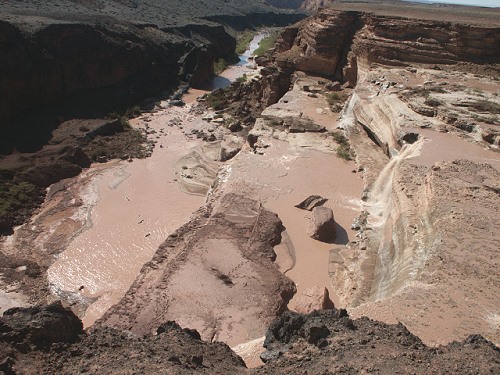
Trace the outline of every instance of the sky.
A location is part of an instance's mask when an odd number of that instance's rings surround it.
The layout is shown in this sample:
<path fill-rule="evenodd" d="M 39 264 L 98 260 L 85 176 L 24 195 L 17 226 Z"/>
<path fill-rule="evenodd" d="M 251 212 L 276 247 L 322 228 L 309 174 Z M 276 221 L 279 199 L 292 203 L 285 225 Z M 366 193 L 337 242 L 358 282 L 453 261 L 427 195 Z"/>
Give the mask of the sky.
<path fill-rule="evenodd" d="M 477 6 L 494 7 L 500 7 L 500 0 L 406 0 L 409 1 L 427 2 L 438 3 L 457 4 L 464 5 L 473 5 Z"/>

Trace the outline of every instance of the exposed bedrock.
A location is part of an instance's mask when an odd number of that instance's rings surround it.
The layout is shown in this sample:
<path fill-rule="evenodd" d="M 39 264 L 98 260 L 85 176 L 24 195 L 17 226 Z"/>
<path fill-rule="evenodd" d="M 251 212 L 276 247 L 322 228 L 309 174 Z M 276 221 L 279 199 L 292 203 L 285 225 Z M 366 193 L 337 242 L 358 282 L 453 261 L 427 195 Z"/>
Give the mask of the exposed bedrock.
<path fill-rule="evenodd" d="M 338 11 L 330 9 L 323 9 L 317 14 L 287 29 L 277 47 L 275 56 L 278 66 L 320 74 L 349 82 L 353 86 L 356 82 L 356 65 L 367 66 L 373 63 L 403 66 L 414 63 L 435 64 L 451 64 L 459 62 L 470 62 L 480 64 L 500 62 L 500 57 L 496 51 L 500 42 L 500 29 L 496 27 L 484 27 L 448 22 L 431 21 L 398 17 L 387 17 L 355 11 Z"/>
<path fill-rule="evenodd" d="M 245 369 L 243 361 L 225 344 L 220 342 L 212 343 L 201 341 L 198 332 L 188 329 L 184 329 L 174 322 L 166 321 L 159 325 L 154 333 L 144 336 L 137 336 L 131 333 L 109 328 L 96 329 L 90 334 L 83 331 L 81 321 L 69 310 L 63 308 L 58 302 L 48 306 L 9 309 L 0 320 L 0 372 L 7 374 L 37 374 L 41 373 L 52 374 L 98 373 L 102 374 L 139 373 L 211 374 L 215 373 L 228 374 L 242 373 Z"/>
<path fill-rule="evenodd" d="M 399 372 L 427 373 L 431 371 L 465 373 L 488 373 L 498 367 L 498 348 L 479 335 L 471 336 L 461 343 L 456 342 L 437 348 L 429 348 L 417 337 L 413 335 L 401 324 L 387 325 L 367 318 L 351 319 L 345 310 L 332 309 L 314 312 L 304 315 L 288 311 L 270 325 L 264 344 L 267 350 L 261 356 L 266 362 L 265 366 L 252 371 L 256 374 L 303 374 L 306 367 L 308 373 L 354 373 L 375 372 L 383 374 L 391 374 Z"/>
<path fill-rule="evenodd" d="M 258 338 L 264 333 L 266 324 L 285 310 L 288 302 L 295 292 L 295 285 L 272 263 L 276 256 L 272 247 L 280 242 L 283 227 L 277 215 L 266 210 L 256 201 L 234 194 L 222 196 L 217 208 L 212 208 L 210 204 L 196 213 L 191 221 L 172 234 L 159 248 L 151 261 L 145 264 L 136 280 L 122 300 L 108 311 L 95 325 L 99 326 L 111 326 L 141 334 L 152 332 L 158 325 L 167 320 L 175 320 L 184 326 L 197 329 L 205 340 L 222 340 L 232 345 Z"/>

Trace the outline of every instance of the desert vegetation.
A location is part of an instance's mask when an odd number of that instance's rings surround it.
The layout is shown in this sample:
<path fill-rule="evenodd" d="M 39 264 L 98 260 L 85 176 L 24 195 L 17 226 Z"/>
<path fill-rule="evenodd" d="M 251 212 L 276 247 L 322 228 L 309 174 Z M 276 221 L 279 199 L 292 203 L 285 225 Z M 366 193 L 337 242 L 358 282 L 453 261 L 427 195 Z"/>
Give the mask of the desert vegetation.
<path fill-rule="evenodd" d="M 274 46 L 279 35 L 280 34 L 278 30 L 274 30 L 269 33 L 265 38 L 263 38 L 259 45 L 259 47 L 254 51 L 255 56 L 261 56 L 265 55 L 268 50 Z"/>

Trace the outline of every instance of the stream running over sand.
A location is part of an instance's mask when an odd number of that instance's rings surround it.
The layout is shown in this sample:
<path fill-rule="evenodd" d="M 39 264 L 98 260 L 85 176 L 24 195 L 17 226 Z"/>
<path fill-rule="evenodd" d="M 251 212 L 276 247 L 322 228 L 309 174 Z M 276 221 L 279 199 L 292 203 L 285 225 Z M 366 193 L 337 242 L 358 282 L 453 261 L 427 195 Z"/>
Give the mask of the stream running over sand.
<path fill-rule="evenodd" d="M 205 203 L 205 197 L 183 193 L 174 179 L 174 164 L 183 155 L 203 142 L 199 139 L 186 136 L 191 130 L 207 125 L 201 119 L 189 114 L 190 102 L 204 91 L 194 90 L 194 94 L 185 96 L 187 106 L 181 108 L 162 105 L 163 109 L 130 122 L 136 127 L 148 127 L 158 142 L 151 157 L 127 162 L 112 163 L 89 182 L 90 186 L 86 191 L 93 191 L 95 204 L 89 213 L 89 228 L 77 236 L 49 269 L 47 273 L 51 290 L 56 296 L 75 301 L 82 300 L 93 301 L 83 316 L 84 325 L 88 327 L 112 305 L 118 302 L 133 282 L 145 262 L 149 261 L 160 244 L 176 229 L 189 220 L 190 215 Z M 225 87 L 237 78 L 253 69 L 248 59 L 264 35 L 259 33 L 252 42 L 251 49 L 246 51 L 239 64 L 230 67 L 213 81 L 210 89 Z M 182 121 L 182 126 L 169 126 L 169 121 Z"/>

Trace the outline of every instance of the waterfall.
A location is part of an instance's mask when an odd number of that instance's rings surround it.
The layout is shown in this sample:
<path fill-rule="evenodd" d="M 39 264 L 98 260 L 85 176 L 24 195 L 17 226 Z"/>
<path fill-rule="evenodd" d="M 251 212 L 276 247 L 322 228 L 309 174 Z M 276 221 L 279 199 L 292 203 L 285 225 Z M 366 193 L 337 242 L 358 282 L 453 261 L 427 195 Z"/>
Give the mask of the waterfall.
<path fill-rule="evenodd" d="M 394 264 L 394 259 L 405 252 L 404 245 L 396 232 L 395 227 L 399 209 L 394 201 L 393 185 L 395 173 L 403 160 L 417 156 L 424 139 L 420 139 L 412 144 L 404 145 L 400 152 L 394 155 L 381 172 L 374 183 L 372 190 L 366 203 L 365 208 L 369 213 L 369 225 L 373 230 L 372 238 L 375 239 L 374 243 L 378 243 L 377 251 L 378 255 L 377 276 L 372 287 L 373 297 L 377 300 L 385 297 L 389 292 L 395 278 L 401 269 Z M 394 250 L 395 255 L 391 257 L 391 250 Z"/>

